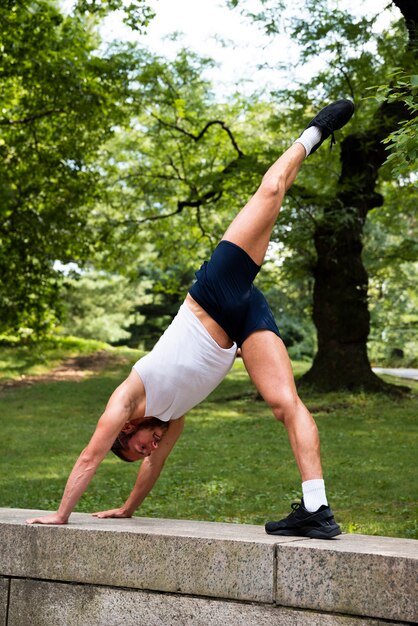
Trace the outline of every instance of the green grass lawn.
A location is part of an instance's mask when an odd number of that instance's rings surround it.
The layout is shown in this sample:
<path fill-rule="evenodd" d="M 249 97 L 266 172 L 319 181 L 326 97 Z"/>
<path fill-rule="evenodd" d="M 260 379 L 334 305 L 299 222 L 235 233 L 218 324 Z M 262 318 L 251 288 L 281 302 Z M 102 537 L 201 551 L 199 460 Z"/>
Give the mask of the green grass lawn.
<path fill-rule="evenodd" d="M 289 512 L 291 502 L 300 498 L 300 482 L 285 431 L 271 416 L 264 403 L 256 400 L 242 362 L 238 360 L 231 374 L 208 399 L 188 415 L 184 434 L 169 459 L 158 483 L 136 515 L 144 516 L 262 524 L 267 519 L 278 519 Z M 413 392 L 409 397 L 395 399 L 380 395 L 360 395 L 340 394 L 304 395 L 303 400 L 313 412 L 320 430 L 324 471 L 330 503 L 344 531 L 402 537 L 417 537 L 416 495 L 417 491 L 416 459 L 417 437 L 416 415 L 418 384 L 410 383 Z M 0 506 L 56 510 L 66 479 L 81 449 L 86 445 L 110 394 L 128 372 L 137 355 L 133 350 L 114 350 L 115 360 L 105 371 L 78 382 L 53 382 L 6 389 L 0 393 Z M 119 506 L 127 496 L 135 479 L 138 464 L 125 464 L 109 453 L 79 504 L 77 511 L 91 512 Z M 20 354 L 20 367 L 12 363 L 14 356 L 1 349 L 0 357 L 8 377 L 28 371 L 22 363 L 26 357 Z M 43 360 L 43 370 L 57 360 L 52 350 Z M 307 365 L 295 364 L 295 375 L 300 374 Z M 29 366 L 36 369 L 35 360 Z"/>

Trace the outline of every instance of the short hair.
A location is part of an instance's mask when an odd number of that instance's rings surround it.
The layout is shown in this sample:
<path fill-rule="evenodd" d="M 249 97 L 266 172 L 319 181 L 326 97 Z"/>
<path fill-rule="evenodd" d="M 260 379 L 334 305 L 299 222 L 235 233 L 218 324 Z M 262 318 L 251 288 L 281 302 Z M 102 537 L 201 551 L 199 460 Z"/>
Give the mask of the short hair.
<path fill-rule="evenodd" d="M 117 437 L 111 447 L 111 450 L 117 457 L 126 462 L 135 462 L 129 459 L 124 455 L 124 451 L 127 449 L 130 438 L 140 430 L 151 430 L 157 427 L 162 429 L 165 433 L 167 431 L 169 425 L 167 421 L 163 421 L 154 417 L 150 417 L 138 423 L 136 427 L 131 432 L 127 433 L 122 430 Z"/>

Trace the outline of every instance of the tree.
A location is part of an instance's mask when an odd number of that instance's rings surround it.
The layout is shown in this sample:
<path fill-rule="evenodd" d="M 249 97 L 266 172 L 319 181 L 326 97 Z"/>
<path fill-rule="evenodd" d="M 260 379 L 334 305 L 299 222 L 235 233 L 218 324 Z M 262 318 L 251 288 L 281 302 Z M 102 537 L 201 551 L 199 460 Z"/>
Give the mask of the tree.
<path fill-rule="evenodd" d="M 416 291 L 418 263 L 418 244 L 416 236 L 417 226 L 417 199 L 416 186 L 412 177 L 403 177 L 398 181 L 388 180 L 383 183 L 382 190 L 385 200 L 384 205 L 370 213 L 365 228 L 363 260 L 369 275 L 369 285 L 368 296 L 371 319 L 371 331 L 368 344 L 370 358 L 380 364 L 395 362 L 402 365 L 412 367 L 416 366 L 416 356 L 418 352 L 418 324 Z M 388 175 L 392 172 L 394 161 L 390 161 L 380 171 L 390 168 Z M 398 167 L 404 168 L 408 161 L 404 161 Z"/>
<path fill-rule="evenodd" d="M 128 327 L 138 321 L 133 313 L 133 309 L 136 303 L 132 296 L 132 286 L 126 277 L 92 269 L 85 270 L 81 273 L 73 272 L 68 275 L 64 281 L 63 314 L 64 324 L 61 332 L 79 337 L 90 338 L 110 343 L 126 342 L 130 337 Z M 142 294 L 138 293 L 136 298 L 140 300 Z"/>
<path fill-rule="evenodd" d="M 79 0 L 72 15 L 63 16 L 54 0 L 11 0 L 0 7 L 0 82 L 1 86 L 0 147 L 1 156 L 0 165 L 0 332 L 43 333 L 53 321 L 59 308 L 59 275 L 54 270 L 54 260 L 81 262 L 89 257 L 95 245 L 89 219 L 90 212 L 103 191 L 101 174 L 95 166 L 98 151 L 126 114 L 126 102 L 131 94 L 129 74 L 136 64 L 136 57 L 129 48 L 97 52 L 100 41 L 97 35 L 98 19 L 109 11 L 122 6 L 122 0 L 103 2 Z M 127 16 L 139 29 L 150 17 L 142 1 L 131 2 Z"/>
<path fill-rule="evenodd" d="M 335 198 L 324 211 L 324 218 L 317 228 L 314 234 L 317 260 L 314 270 L 315 281 L 313 317 L 318 333 L 318 350 L 311 368 L 303 380 L 323 389 L 339 388 L 380 390 L 385 387 L 371 369 L 367 353 L 367 341 L 370 330 L 368 303 L 368 277 L 362 261 L 362 237 L 365 222 L 369 211 L 384 204 L 382 195 L 376 192 L 379 170 L 387 158 L 382 142 L 400 123 L 409 119 L 409 112 L 403 103 L 385 101 L 379 107 L 370 121 L 360 132 L 354 133 L 344 139 L 341 149 L 342 169 Z M 395 0 L 396 4 L 403 13 L 411 40 L 418 24 L 418 8 L 416 4 Z M 343 212 L 346 218 L 341 224 L 326 218 L 334 213 L 337 207 Z M 411 50 L 406 50 L 404 64 L 412 63 Z"/>
<path fill-rule="evenodd" d="M 325 390 L 345 388 L 379 390 L 388 388 L 372 371 L 367 354 L 367 341 L 370 329 L 368 305 L 368 276 L 362 261 L 363 231 L 369 212 L 382 205 L 384 200 L 377 187 L 379 173 L 387 157 L 383 141 L 397 131 L 400 123 L 411 124 L 411 109 L 399 98 L 387 98 L 378 106 L 364 96 L 370 96 L 369 85 L 388 84 L 395 67 L 401 67 L 404 74 L 410 74 L 417 60 L 417 31 L 418 5 L 412 0 L 394 0 L 404 19 L 376 38 L 374 49 L 370 49 L 370 37 L 376 17 L 356 19 L 346 12 L 329 8 L 327 0 L 306 0 L 305 6 L 309 19 L 292 18 L 292 34 L 301 46 L 301 59 L 303 63 L 313 56 L 327 55 L 327 67 L 300 90 L 283 94 L 287 101 L 293 102 L 299 115 L 301 108 L 306 109 L 309 101 L 306 96 L 330 100 L 348 94 L 357 102 L 357 114 L 350 131 L 341 144 L 341 171 L 334 183 L 322 177 L 324 195 L 311 187 L 305 199 L 314 209 L 313 239 L 316 255 L 312 270 L 314 276 L 313 319 L 317 330 L 318 348 L 312 367 L 300 382 Z M 255 17 L 267 24 L 268 31 L 275 33 L 279 27 L 277 3 L 263 2 L 263 11 Z M 315 206 L 323 212 L 320 218 Z"/>
<path fill-rule="evenodd" d="M 137 310 L 145 318 L 142 324 L 131 327 L 132 336 L 128 343 L 150 346 L 175 314 L 200 262 L 210 255 L 230 221 L 254 191 L 261 177 L 277 154 L 290 143 L 295 131 L 284 127 L 279 135 L 276 126 L 270 123 L 271 107 L 257 98 L 244 100 L 238 96 L 225 104 L 216 102 L 211 85 L 201 77 L 209 62 L 184 49 L 173 62 L 145 53 L 132 79 L 142 87 L 141 106 L 107 144 L 100 167 L 105 171 L 109 187 L 106 202 L 99 203 L 92 217 L 103 230 L 103 236 L 109 244 L 109 254 L 99 262 L 110 271 L 128 273 L 131 278 L 134 301 L 138 280 L 148 279 L 154 296 L 149 302 L 142 301 Z M 292 274 L 292 284 L 289 288 L 284 275 L 278 288 L 271 279 L 274 270 L 277 279 L 277 262 L 271 272 L 264 271 L 259 279 L 262 288 L 268 290 L 271 305 L 280 317 L 280 329 L 293 355 L 308 357 L 313 355 L 312 325 L 300 318 L 307 302 L 306 276 Z"/>
<path fill-rule="evenodd" d="M 136 287 L 144 280 L 151 285 L 154 295 L 152 301 L 142 300 L 137 309 L 139 314 L 146 317 L 143 324 L 131 326 L 132 337 L 128 342 L 149 347 L 174 315 L 199 263 L 212 251 L 228 222 L 229 215 L 242 205 L 249 192 L 249 179 L 254 178 L 254 166 L 258 167 L 256 155 L 247 158 L 241 147 L 246 123 L 236 121 L 245 114 L 240 102 L 226 106 L 215 102 L 209 83 L 202 79 L 202 72 L 212 61 L 199 58 L 184 49 L 173 62 L 144 51 L 131 78 L 138 87 L 140 99 L 132 102 L 131 114 L 102 151 L 99 169 L 105 173 L 107 192 L 91 214 L 91 224 L 98 232 L 108 251 L 96 259 L 98 266 L 111 272 L 120 272 L 130 277 L 134 303 Z"/>
<path fill-rule="evenodd" d="M 245 155 L 240 144 L 243 134 L 244 123 L 237 124 L 238 117 L 246 114 L 240 103 L 223 106 L 215 102 L 209 83 L 202 79 L 202 72 L 211 62 L 183 50 L 173 62 L 145 53 L 132 79 L 141 86 L 141 101 L 128 122 L 108 145 L 102 164 L 107 172 L 109 183 L 107 203 L 98 208 L 104 223 L 108 223 L 113 238 L 117 229 L 123 242 L 129 240 L 136 244 L 151 237 L 154 245 L 163 255 L 165 264 L 175 263 L 182 254 L 186 266 L 197 261 L 189 256 L 192 247 L 202 257 L 213 248 L 225 225 L 226 218 L 221 216 L 230 199 L 231 187 L 244 195 L 237 185 L 240 174 L 250 175 L 257 157 Z M 217 215 L 213 209 L 216 205 Z"/>

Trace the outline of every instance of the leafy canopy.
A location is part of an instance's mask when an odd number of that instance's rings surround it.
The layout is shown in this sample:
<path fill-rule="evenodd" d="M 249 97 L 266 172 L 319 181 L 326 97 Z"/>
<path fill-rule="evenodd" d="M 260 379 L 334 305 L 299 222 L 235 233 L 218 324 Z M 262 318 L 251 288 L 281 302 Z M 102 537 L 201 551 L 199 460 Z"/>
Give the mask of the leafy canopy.
<path fill-rule="evenodd" d="M 129 74 L 135 66 L 135 57 L 128 48 L 98 53 L 97 17 L 93 14 L 119 7 L 122 2 L 79 2 L 73 15 L 63 16 L 56 2 L 44 0 L 16 1 L 0 6 L 0 82 L 0 209 L 1 215 L 0 238 L 0 331 L 26 329 L 41 333 L 52 323 L 57 309 L 58 276 L 54 269 L 54 260 L 83 262 L 97 245 L 87 217 L 103 191 L 100 186 L 101 175 L 95 166 L 98 151 L 126 115 L 126 101 L 130 94 Z M 138 25 L 146 23 L 138 17 Z M 131 3 L 138 8 L 143 3 Z"/>

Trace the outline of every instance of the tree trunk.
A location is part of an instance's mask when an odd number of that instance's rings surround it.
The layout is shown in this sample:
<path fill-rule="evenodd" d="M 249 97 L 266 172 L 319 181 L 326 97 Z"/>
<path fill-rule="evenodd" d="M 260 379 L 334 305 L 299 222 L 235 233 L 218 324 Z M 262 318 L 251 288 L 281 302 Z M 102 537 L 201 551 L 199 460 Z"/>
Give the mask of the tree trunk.
<path fill-rule="evenodd" d="M 348 136 L 342 143 L 341 154 L 342 169 L 336 199 L 325 209 L 323 219 L 317 226 L 314 238 L 317 255 L 317 261 L 314 270 L 315 283 L 314 290 L 313 319 L 317 329 L 318 349 L 312 367 L 302 378 L 300 382 L 325 391 L 342 389 L 355 390 L 363 389 L 372 391 L 389 390 L 392 386 L 385 384 L 372 371 L 367 354 L 367 341 L 370 329 L 367 297 L 368 277 L 361 258 L 363 230 L 368 211 L 383 204 L 383 197 L 374 192 L 379 168 L 386 159 L 385 150 L 381 142 L 404 119 L 408 119 L 408 111 L 402 103 L 384 103 L 377 112 L 367 133 Z"/>
<path fill-rule="evenodd" d="M 364 221 L 354 207 L 342 206 L 336 208 L 353 218 L 345 224 L 325 219 L 323 223 L 317 227 L 315 234 L 315 245 L 317 253 L 317 262 L 314 270 L 313 319 L 317 330 L 318 348 L 312 367 L 302 379 L 301 383 L 307 383 L 325 391 L 342 388 L 352 390 L 360 388 L 379 389 L 381 381 L 371 369 L 367 354 L 367 340 L 370 328 L 367 298 L 368 277 L 361 258 L 362 244 L 361 240 Z"/>

